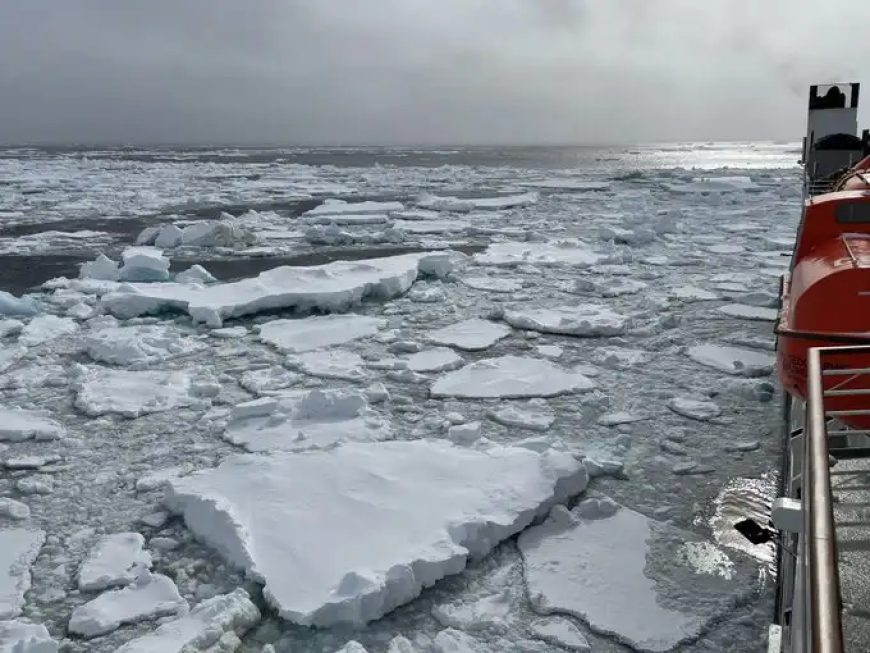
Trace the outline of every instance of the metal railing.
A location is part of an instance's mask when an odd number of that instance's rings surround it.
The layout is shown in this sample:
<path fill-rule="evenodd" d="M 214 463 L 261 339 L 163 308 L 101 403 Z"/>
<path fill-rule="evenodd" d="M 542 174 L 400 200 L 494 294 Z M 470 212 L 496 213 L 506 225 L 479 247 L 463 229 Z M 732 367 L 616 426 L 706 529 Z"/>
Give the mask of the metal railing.
<path fill-rule="evenodd" d="M 802 601 L 804 617 L 803 650 L 807 653 L 844 653 L 841 611 L 841 599 L 829 457 L 829 448 L 825 406 L 823 376 L 830 372 L 845 375 L 854 374 L 857 370 L 822 370 L 822 359 L 825 353 L 847 354 L 870 350 L 868 346 L 849 347 L 810 348 L 807 355 L 807 421 L 803 447 L 801 495 L 804 527 L 797 556 L 806 563 Z"/>

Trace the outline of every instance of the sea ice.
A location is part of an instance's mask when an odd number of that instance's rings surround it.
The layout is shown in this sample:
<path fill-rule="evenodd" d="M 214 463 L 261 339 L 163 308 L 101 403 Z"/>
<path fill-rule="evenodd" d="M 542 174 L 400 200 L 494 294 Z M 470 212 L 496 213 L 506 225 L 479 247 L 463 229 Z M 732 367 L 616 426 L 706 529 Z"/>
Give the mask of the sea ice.
<path fill-rule="evenodd" d="M 461 279 L 462 283 L 473 289 L 501 293 L 509 293 L 516 292 L 522 289 L 523 285 L 522 280 L 494 277 L 479 276 L 477 277 L 466 277 Z"/>
<path fill-rule="evenodd" d="M 0 408 L 0 441 L 11 441 L 15 442 L 33 439 L 38 441 L 55 440 L 65 437 L 66 431 L 63 425 L 49 417 L 46 413 L 35 411 L 10 408 Z"/>
<path fill-rule="evenodd" d="M 308 351 L 297 355 L 288 356 L 285 363 L 288 367 L 299 370 L 308 375 L 321 378 L 356 381 L 363 380 L 368 377 L 368 372 L 365 368 L 365 362 L 359 354 L 350 351 L 338 349 Z"/>
<path fill-rule="evenodd" d="M 595 387 L 593 382 L 582 374 L 569 371 L 546 360 L 509 355 L 498 358 L 480 360 L 440 377 L 431 388 L 432 397 L 491 398 L 515 398 L 548 397 L 564 394 L 590 391 Z"/>
<path fill-rule="evenodd" d="M 68 627 L 69 632 L 88 639 L 112 632 L 125 623 L 130 624 L 149 619 L 186 612 L 188 608 L 187 601 L 182 598 L 174 582 L 165 576 L 145 571 L 130 585 L 122 589 L 107 592 L 73 610 Z"/>
<path fill-rule="evenodd" d="M 105 310 L 120 318 L 130 318 L 172 309 L 187 312 L 195 322 L 204 322 L 211 327 L 221 327 L 224 319 L 280 308 L 294 308 L 302 312 L 317 309 L 328 312 L 343 312 L 367 298 L 388 299 L 405 293 L 420 275 L 444 276 L 452 270 L 451 258 L 445 253 L 419 253 L 362 261 L 337 261 L 325 265 L 308 267 L 278 267 L 241 281 L 203 286 L 173 283 L 127 284 L 102 296 L 102 304 Z"/>
<path fill-rule="evenodd" d="M 272 394 L 293 386 L 301 380 L 301 375 L 290 371 L 281 366 L 273 366 L 268 368 L 245 371 L 239 380 L 239 384 L 248 391 L 258 396 Z"/>
<path fill-rule="evenodd" d="M 580 653 L 592 653 L 592 649 L 587 639 L 575 624 L 567 618 L 561 617 L 554 617 L 534 621 L 530 627 L 531 634 L 542 641 Z"/>
<path fill-rule="evenodd" d="M 511 208 L 524 207 L 537 203 L 539 198 L 536 192 L 521 194 L 486 198 L 462 199 L 454 197 L 441 197 L 430 194 L 424 194 L 417 199 L 416 205 L 421 208 L 439 211 L 466 213 L 476 210 L 502 210 Z"/>
<path fill-rule="evenodd" d="M 681 300 L 685 302 L 704 301 L 712 301 L 720 298 L 715 293 L 693 286 L 685 285 L 672 288 L 669 293 L 670 297 Z"/>
<path fill-rule="evenodd" d="M 545 401 L 541 399 L 534 399 L 518 406 L 512 403 L 502 405 L 487 412 L 487 416 L 494 421 L 508 427 L 525 429 L 542 432 L 548 430 L 552 425 L 556 418 L 555 414 Z"/>
<path fill-rule="evenodd" d="M 753 588 L 751 563 L 741 565 L 742 575 L 730 577 L 715 573 L 700 573 L 681 552 L 686 542 L 694 542 L 697 538 L 691 534 L 652 520 L 638 513 L 608 501 L 596 507 L 582 504 L 572 513 L 557 506 L 547 521 L 520 534 L 519 546 L 524 559 L 529 596 L 538 611 L 568 613 L 583 619 L 593 631 L 614 637 L 637 650 L 656 652 L 667 651 L 682 642 L 696 638 L 713 620 L 731 610 Z"/>
<path fill-rule="evenodd" d="M 777 320 L 778 314 L 777 309 L 740 304 L 731 304 L 722 306 L 717 309 L 720 312 L 730 316 L 742 319 L 760 321 L 768 321 L 773 322 Z"/>
<path fill-rule="evenodd" d="M 52 639 L 48 631 L 44 625 L 22 620 L 0 621 L 0 652 L 5 653 L 57 653 L 59 649 L 59 643 Z"/>
<path fill-rule="evenodd" d="M 721 415 L 722 411 L 720 407 L 712 401 L 682 397 L 676 397 L 669 400 L 666 404 L 669 409 L 682 416 L 699 421 L 707 421 Z"/>
<path fill-rule="evenodd" d="M 504 325 L 476 318 L 456 323 L 438 330 L 428 333 L 426 337 L 431 342 L 439 345 L 450 346 L 469 351 L 483 350 L 491 346 L 511 333 L 511 329 Z"/>
<path fill-rule="evenodd" d="M 119 278 L 123 281 L 155 282 L 168 280 L 170 261 L 165 257 L 160 249 L 146 246 L 142 247 L 136 246 L 126 248 L 122 254 L 122 266 L 119 272 Z"/>
<path fill-rule="evenodd" d="M 20 615 L 25 603 L 25 595 L 31 586 L 31 567 L 37 558 L 46 537 L 45 531 L 19 528 L 0 528 L 0 620 L 13 619 Z"/>
<path fill-rule="evenodd" d="M 524 264 L 541 265 L 569 265 L 581 267 L 590 267 L 602 261 L 606 257 L 595 252 L 586 244 L 576 240 L 566 240 L 544 243 L 512 242 L 496 243 L 489 245 L 486 251 L 474 255 L 475 262 L 482 265 L 515 266 Z"/>
<path fill-rule="evenodd" d="M 81 367 L 74 385 L 77 392 L 75 407 L 91 417 L 114 413 L 130 418 L 136 418 L 145 414 L 165 411 L 200 403 L 204 397 L 212 396 L 220 390 L 214 380 L 204 376 L 196 380 L 189 372 L 153 370 L 136 371 L 94 367 Z"/>
<path fill-rule="evenodd" d="M 506 590 L 482 597 L 474 601 L 436 605 L 432 610 L 432 614 L 442 626 L 455 628 L 467 631 L 482 630 L 503 633 L 509 630 L 512 605 L 510 593 Z"/>
<path fill-rule="evenodd" d="M 115 261 L 100 253 L 94 261 L 85 263 L 80 267 L 79 276 L 83 279 L 91 279 L 111 281 L 119 281 L 120 275 L 119 264 Z"/>
<path fill-rule="evenodd" d="M 513 327 L 523 329 L 549 333 L 588 337 L 613 336 L 623 334 L 629 322 L 629 318 L 613 311 L 609 307 L 596 304 L 583 304 L 576 306 L 568 306 L 556 308 L 531 308 L 523 310 L 505 310 L 504 320 Z"/>
<path fill-rule="evenodd" d="M 251 601 L 249 596 L 244 589 L 239 588 L 228 594 L 221 595 L 205 600 L 192 609 L 188 614 L 177 619 L 163 623 L 153 632 L 130 642 L 117 649 L 115 653 L 233 653 L 241 644 L 240 637 L 258 623 L 261 617 L 259 610 Z"/>
<path fill-rule="evenodd" d="M 701 364 L 729 374 L 750 377 L 766 376 L 770 374 L 774 361 L 774 356 L 767 352 L 707 343 L 691 347 L 686 352 L 691 359 Z"/>
<path fill-rule="evenodd" d="M 203 284 L 216 282 L 217 280 L 210 272 L 200 265 L 196 264 L 185 270 L 175 275 L 174 280 L 180 283 L 203 283 Z"/>
<path fill-rule="evenodd" d="M 205 345 L 197 339 L 183 337 L 179 331 L 171 326 L 157 325 L 136 325 L 134 326 L 110 327 L 93 330 L 85 338 L 85 348 L 90 358 L 97 362 L 121 366 L 140 366 L 194 353 L 203 349 Z"/>
<path fill-rule="evenodd" d="M 172 481 L 166 493 L 165 504 L 183 517 L 195 534 L 218 550 L 230 563 L 243 568 L 266 585 L 264 595 L 283 617 L 303 625 L 366 624 L 407 602 L 445 576 L 461 572 L 469 557 L 480 558 L 503 540 L 522 530 L 551 506 L 583 491 L 589 479 L 584 465 L 570 455 L 552 451 L 540 454 L 525 449 L 494 446 L 483 451 L 454 446 L 446 441 L 421 440 L 346 445 L 327 451 L 232 456 L 217 468 Z"/>
<path fill-rule="evenodd" d="M 470 226 L 468 222 L 441 220 L 417 220 L 413 221 L 399 220 L 394 221 L 394 227 L 400 229 L 404 232 L 412 234 L 434 234 L 455 233 L 463 231 Z"/>
<path fill-rule="evenodd" d="M 400 211 L 404 210 L 404 205 L 400 202 L 395 201 L 381 202 L 374 201 L 352 202 L 348 202 L 338 199 L 326 199 L 323 203 L 308 211 L 302 214 L 302 218 L 307 218 L 321 216 L 339 216 L 347 214 L 363 215 L 370 214 L 383 214 Z"/>
<path fill-rule="evenodd" d="M 425 373 L 428 372 L 440 372 L 454 369 L 461 366 L 465 360 L 453 350 L 446 347 L 438 347 L 421 351 L 410 356 L 407 361 L 407 368 L 415 372 Z"/>
<path fill-rule="evenodd" d="M 58 317 L 54 315 L 39 315 L 31 320 L 23 329 L 18 340 L 19 345 L 30 347 L 46 343 L 59 337 L 75 333 L 80 327 L 74 319 L 65 317 Z"/>
<path fill-rule="evenodd" d="M 390 424 L 370 409 L 364 392 L 353 389 L 315 389 L 290 392 L 286 392 L 280 396 L 237 404 L 233 409 L 223 435 L 228 442 L 245 447 L 250 452 L 260 452 L 276 450 L 298 451 L 316 448 L 326 448 L 345 441 L 375 441 L 390 438 Z"/>
<path fill-rule="evenodd" d="M 239 224 L 237 220 L 228 214 L 224 214 L 221 220 L 204 222 L 187 226 L 182 229 L 181 244 L 185 246 L 206 248 L 217 247 L 235 248 L 251 246 L 257 243 L 257 237 Z"/>
<path fill-rule="evenodd" d="M 116 533 L 104 536 L 94 547 L 80 568 L 78 576 L 78 588 L 83 591 L 96 591 L 129 584 L 143 572 L 151 567 L 152 561 L 150 554 L 144 550 L 145 539 L 140 533 Z"/>
<path fill-rule="evenodd" d="M 316 316 L 298 319 L 274 320 L 259 326 L 259 339 L 285 352 L 299 353 L 346 343 L 357 339 L 374 335 L 388 323 L 384 319 L 357 315 L 334 315 Z"/>

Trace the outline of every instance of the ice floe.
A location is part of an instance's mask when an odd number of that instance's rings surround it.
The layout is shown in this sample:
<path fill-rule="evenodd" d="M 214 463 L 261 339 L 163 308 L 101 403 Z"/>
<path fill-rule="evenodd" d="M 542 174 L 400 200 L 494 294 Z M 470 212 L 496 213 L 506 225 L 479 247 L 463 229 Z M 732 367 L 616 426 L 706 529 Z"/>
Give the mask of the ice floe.
<path fill-rule="evenodd" d="M 772 322 L 776 321 L 779 312 L 773 308 L 740 304 L 729 304 L 731 305 L 720 306 L 717 310 L 722 313 L 731 317 L 735 317 L 749 320 L 768 321 Z"/>
<path fill-rule="evenodd" d="M 185 337 L 175 328 L 165 325 L 136 325 L 100 328 L 92 331 L 85 336 L 85 348 L 90 358 L 97 362 L 106 363 L 125 367 L 140 366 L 194 353 L 205 347 L 201 342 L 193 338 Z"/>
<path fill-rule="evenodd" d="M 289 356 L 284 363 L 292 369 L 298 370 L 311 376 L 327 379 L 336 379 L 354 381 L 363 380 L 368 377 L 368 372 L 365 368 L 365 360 L 358 354 L 351 351 L 339 349 L 309 351 Z"/>
<path fill-rule="evenodd" d="M 608 501 L 591 505 L 587 499 L 573 513 L 557 506 L 546 522 L 521 534 L 518 543 L 524 559 L 529 596 L 539 611 L 571 614 L 583 619 L 593 631 L 614 637 L 637 650 L 664 652 L 683 642 L 697 638 L 711 622 L 733 609 L 752 589 L 753 565 L 745 562 L 733 576 L 699 572 L 685 557 L 685 544 L 698 541 L 695 536 L 652 520 L 636 512 Z M 598 589 L 602 587 L 609 588 L 602 594 Z"/>
<path fill-rule="evenodd" d="M 712 401 L 700 399 L 695 399 L 687 397 L 675 397 L 666 402 L 667 407 L 674 412 L 682 416 L 699 421 L 706 421 L 715 418 L 722 414 L 721 408 Z"/>
<path fill-rule="evenodd" d="M 349 202 L 338 199 L 326 199 L 323 203 L 304 213 L 302 217 L 309 218 L 323 216 L 361 215 L 382 214 L 401 211 L 405 208 L 401 202 L 393 201 L 383 202 L 373 201 Z"/>
<path fill-rule="evenodd" d="M 462 199 L 455 197 L 441 197 L 430 194 L 423 194 L 415 201 L 418 207 L 431 210 L 458 213 L 468 213 L 475 210 L 502 210 L 511 208 L 524 207 L 537 203 L 539 198 L 537 193 L 527 193 L 516 195 L 510 195 L 486 198 Z"/>
<path fill-rule="evenodd" d="M 553 452 L 539 454 L 526 449 L 495 447 L 482 451 L 453 446 L 448 442 L 426 440 L 344 445 L 329 451 L 237 456 L 224 461 L 218 468 L 171 481 L 164 501 L 169 508 L 183 515 L 189 527 L 233 564 L 245 569 L 265 584 L 265 596 L 284 618 L 304 625 L 363 624 L 378 618 L 414 597 L 441 578 L 462 571 L 468 559 L 486 555 L 497 543 L 527 527 L 535 516 L 584 489 L 589 478 L 584 465 L 568 454 Z"/>
<path fill-rule="evenodd" d="M 39 315 L 31 320 L 22 330 L 19 336 L 18 343 L 23 346 L 30 347 L 46 343 L 62 336 L 74 333 L 80 328 L 75 320 L 67 317 L 59 317 L 52 315 Z"/>
<path fill-rule="evenodd" d="M 463 277 L 460 282 L 473 289 L 501 293 L 509 293 L 516 292 L 522 289 L 523 285 L 523 281 L 516 279 L 480 276 L 474 277 Z"/>
<path fill-rule="evenodd" d="M 25 602 L 25 595 L 31 587 L 31 569 L 46 539 L 45 531 L 20 528 L 0 528 L 0 620 L 13 619 L 20 615 Z"/>
<path fill-rule="evenodd" d="M 433 397 L 488 398 L 517 398 L 550 397 L 563 394 L 591 391 L 595 386 L 593 382 L 582 374 L 564 369 L 546 360 L 509 355 L 498 358 L 480 360 L 440 377 L 430 389 Z"/>
<path fill-rule="evenodd" d="M 595 252 L 587 244 L 574 240 L 565 240 L 545 243 L 512 242 L 496 243 L 489 246 L 485 252 L 474 255 L 474 261 L 481 265 L 514 266 L 526 264 L 541 265 L 565 265 L 581 267 L 590 267 L 603 261 L 607 256 Z"/>
<path fill-rule="evenodd" d="M 701 364 L 732 375 L 752 377 L 766 376 L 771 373 L 774 362 L 774 356 L 767 352 L 707 343 L 688 348 L 687 355 L 693 360 Z"/>
<path fill-rule="evenodd" d="M 119 271 L 119 280 L 126 281 L 155 282 L 168 280 L 170 263 L 169 259 L 165 257 L 162 250 L 158 248 L 145 246 L 141 247 L 137 246 L 125 249 L 122 254 L 122 265 Z"/>
<path fill-rule="evenodd" d="M 8 408 L 0 408 L 0 441 L 10 441 L 14 442 L 32 439 L 37 441 L 54 440 L 62 438 L 67 434 L 64 426 L 43 412 Z"/>
<path fill-rule="evenodd" d="M 512 329 L 504 325 L 485 320 L 475 318 L 453 324 L 443 328 L 430 332 L 426 336 L 429 341 L 435 344 L 454 347 L 462 350 L 475 351 L 487 349 L 510 334 Z"/>
<path fill-rule="evenodd" d="M 505 310 L 503 319 L 513 327 L 547 333 L 591 337 L 621 335 L 629 323 L 629 318 L 619 314 L 604 305 L 592 304 L 582 304 L 577 306 L 567 306 L 555 308 L 534 308 Z"/>
<path fill-rule="evenodd" d="M 427 349 L 410 356 L 407 361 L 407 368 L 415 372 L 425 373 L 428 372 L 440 372 L 457 368 L 461 366 L 464 362 L 463 358 L 450 348 L 444 347 L 435 347 L 437 348 Z"/>
<path fill-rule="evenodd" d="M 173 283 L 127 284 L 102 296 L 102 306 L 109 312 L 120 318 L 127 318 L 169 310 L 185 311 L 197 322 L 203 322 L 212 327 L 221 327 L 225 319 L 278 308 L 293 308 L 304 312 L 316 309 L 329 312 L 343 312 L 367 298 L 388 299 L 405 293 L 420 275 L 444 276 L 453 268 L 448 254 L 413 254 L 354 262 L 339 261 L 320 266 L 304 267 L 278 267 L 241 281 L 203 286 Z"/>
<path fill-rule="evenodd" d="M 533 399 L 525 404 L 517 405 L 512 403 L 502 405 L 487 412 L 487 416 L 494 421 L 508 427 L 526 429 L 536 431 L 546 431 L 551 427 L 556 418 L 555 414 L 546 402 L 540 399 Z"/>
<path fill-rule="evenodd" d="M 59 649 L 59 643 L 52 639 L 44 625 L 22 620 L 5 620 L 0 622 L 0 652 L 5 653 L 57 653 Z"/>
<path fill-rule="evenodd" d="M 144 537 L 138 533 L 113 533 L 100 539 L 80 568 L 78 576 L 78 588 L 84 591 L 96 591 L 129 584 L 152 565 L 151 555 L 144 548 Z"/>
<path fill-rule="evenodd" d="M 285 352 L 299 353 L 346 343 L 358 339 L 373 335 L 386 326 L 386 319 L 356 315 L 334 315 L 314 316 L 300 319 L 282 320 L 274 320 L 259 326 L 259 339 Z"/>
<path fill-rule="evenodd" d="M 389 422 L 370 409 L 367 397 L 360 391 L 352 389 L 315 389 L 287 392 L 280 396 L 241 403 L 233 408 L 223 434 L 226 440 L 254 452 L 278 450 L 297 451 L 318 448 L 325 448 L 347 441 L 365 442 L 388 439 L 391 435 Z"/>

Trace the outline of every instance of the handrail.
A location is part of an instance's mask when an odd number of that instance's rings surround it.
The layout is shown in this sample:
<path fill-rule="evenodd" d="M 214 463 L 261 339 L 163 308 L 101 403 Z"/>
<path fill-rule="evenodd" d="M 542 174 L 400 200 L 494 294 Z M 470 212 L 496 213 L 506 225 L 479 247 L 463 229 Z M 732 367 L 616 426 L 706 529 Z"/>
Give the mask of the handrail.
<path fill-rule="evenodd" d="M 826 429 L 821 358 L 824 353 L 847 353 L 842 348 L 809 348 L 807 355 L 807 428 L 804 440 L 803 473 L 803 499 L 805 503 L 804 518 L 808 571 L 808 591 L 805 605 L 809 615 L 810 638 L 803 650 L 814 653 L 844 653 L 843 642 L 839 570 L 836 555 L 836 546 L 829 458 L 828 437 Z"/>

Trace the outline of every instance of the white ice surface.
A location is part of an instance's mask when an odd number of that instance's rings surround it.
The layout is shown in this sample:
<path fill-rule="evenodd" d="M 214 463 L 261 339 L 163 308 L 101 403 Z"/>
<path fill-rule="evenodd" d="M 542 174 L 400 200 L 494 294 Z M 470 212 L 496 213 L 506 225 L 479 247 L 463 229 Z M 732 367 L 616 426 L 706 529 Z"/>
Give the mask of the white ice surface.
<path fill-rule="evenodd" d="M 72 334 L 79 330 L 79 325 L 73 318 L 59 317 L 52 315 L 40 315 L 35 317 L 24 327 L 19 336 L 18 344 L 29 347 L 43 344 L 62 336 Z"/>
<path fill-rule="evenodd" d="M 416 205 L 421 208 L 439 211 L 466 213 L 476 210 L 501 210 L 528 206 L 538 202 L 538 193 L 531 193 L 485 198 L 463 199 L 447 196 L 441 197 L 427 193 L 417 199 Z"/>
<path fill-rule="evenodd" d="M 170 261 L 163 254 L 162 250 L 158 248 L 145 246 L 127 247 L 122 254 L 122 264 L 118 274 L 121 281 L 137 281 L 141 282 L 164 281 L 169 278 Z"/>
<path fill-rule="evenodd" d="M 548 430 L 552 425 L 556 418 L 555 414 L 545 401 L 540 399 L 534 399 L 524 404 L 507 403 L 494 408 L 487 412 L 487 416 L 494 421 L 508 427 L 525 429 L 542 432 Z"/>
<path fill-rule="evenodd" d="M 187 312 L 195 322 L 203 322 L 212 327 L 220 327 L 225 319 L 278 308 L 292 308 L 302 311 L 317 309 L 332 312 L 346 311 L 366 298 L 389 299 L 407 291 L 420 274 L 446 275 L 452 268 L 450 258 L 444 253 L 413 254 L 354 262 L 338 261 L 321 266 L 303 267 L 278 267 L 241 281 L 200 286 L 174 283 L 127 284 L 103 296 L 102 302 L 105 309 L 119 318 L 128 318 L 172 309 Z"/>
<path fill-rule="evenodd" d="M 729 316 L 749 320 L 764 321 L 775 322 L 778 316 L 778 310 L 771 308 L 739 304 L 730 304 L 718 308 L 718 311 Z"/>
<path fill-rule="evenodd" d="M 304 213 L 302 217 L 306 218 L 318 216 L 339 216 L 347 214 L 365 215 L 366 214 L 380 214 L 404 210 L 404 205 L 400 202 L 391 201 L 387 202 L 368 201 L 358 202 L 349 202 L 337 199 L 326 199 L 323 203 Z"/>
<path fill-rule="evenodd" d="M 132 584 L 122 589 L 109 591 L 86 603 L 77 607 L 72 613 L 68 627 L 70 632 L 88 639 L 114 631 L 123 624 L 130 624 L 149 619 L 186 612 L 188 608 L 187 601 L 182 598 L 174 582 L 168 577 L 158 574 L 151 574 L 145 571 Z"/>
<path fill-rule="evenodd" d="M 314 389 L 284 393 L 280 396 L 261 399 L 236 405 L 233 409 L 223 435 L 227 441 L 244 447 L 251 452 L 262 452 L 276 450 L 297 451 L 329 447 L 346 441 L 367 442 L 390 438 L 390 424 L 370 409 L 364 392 L 353 389 Z"/>
<path fill-rule="evenodd" d="M 516 292 L 522 289 L 523 285 L 521 280 L 506 278 L 482 276 L 476 276 L 472 277 L 463 277 L 460 282 L 473 289 L 501 293 L 509 293 Z"/>
<path fill-rule="evenodd" d="M 529 596 L 538 610 L 547 613 L 556 611 L 579 616 L 596 632 L 613 636 L 637 650 L 656 652 L 668 651 L 679 643 L 697 637 L 712 620 L 732 609 L 739 597 L 752 591 L 752 575 L 735 577 L 700 573 L 686 559 L 685 550 L 680 550 L 679 543 L 696 539 L 689 534 L 656 522 L 636 512 L 610 504 L 603 509 L 587 510 L 588 518 L 580 517 L 586 507 L 582 504 L 572 513 L 557 507 L 546 522 L 521 534 L 518 543 L 524 559 Z M 650 549 L 658 544 L 660 569 L 650 569 Z"/>
<path fill-rule="evenodd" d="M 427 339 L 434 344 L 449 346 L 468 351 L 476 351 L 488 348 L 511 333 L 511 329 L 504 325 L 480 319 L 474 318 L 450 325 L 427 334 Z"/>
<path fill-rule="evenodd" d="M 364 361 L 360 355 L 351 351 L 340 349 L 307 351 L 302 353 L 288 356 L 284 363 L 289 367 L 314 377 L 329 379 L 356 381 L 364 380 L 368 375 Z"/>
<path fill-rule="evenodd" d="M 619 314 L 606 306 L 597 304 L 582 304 L 577 306 L 567 306 L 555 308 L 536 308 L 507 310 L 504 314 L 504 321 L 516 328 L 549 333 L 588 337 L 621 335 L 629 323 L 629 318 Z"/>
<path fill-rule="evenodd" d="M 190 373 L 182 371 L 144 370 L 143 371 L 119 370 L 95 366 L 82 368 L 75 383 L 76 395 L 75 406 L 88 416 L 97 416 L 112 413 L 135 419 L 144 414 L 167 411 L 200 403 L 205 398 L 220 389 L 205 379 L 197 379 Z"/>
<path fill-rule="evenodd" d="M 23 410 L 11 408 L 0 408 L 0 441 L 10 441 L 15 442 L 32 439 L 39 441 L 50 440 L 55 440 L 65 437 L 66 431 L 64 426 L 41 411 Z"/>
<path fill-rule="evenodd" d="M 707 343 L 691 347 L 687 351 L 687 355 L 693 360 L 701 364 L 732 375 L 752 377 L 765 376 L 770 374 L 774 363 L 774 356 L 767 352 L 715 344 Z"/>
<path fill-rule="evenodd" d="M 228 459 L 217 468 L 172 481 L 166 493 L 165 505 L 182 516 L 197 536 L 217 549 L 232 564 L 244 568 L 265 584 L 265 596 L 284 618 L 304 625 L 363 624 L 380 617 L 413 598 L 442 577 L 462 571 L 468 558 L 484 556 L 499 542 L 525 528 L 539 513 L 583 490 L 588 480 L 585 465 L 569 455 L 555 452 L 539 454 L 526 449 L 495 447 L 482 451 L 453 446 L 449 442 L 427 440 L 345 445 L 329 451 L 238 456 Z"/>
<path fill-rule="evenodd" d="M 430 389 L 433 397 L 490 398 L 514 398 L 551 397 L 557 395 L 591 391 L 595 384 L 584 375 L 564 369 L 546 360 L 510 355 L 498 358 L 480 360 L 440 377 Z"/>
<path fill-rule="evenodd" d="M 151 555 L 144 549 L 145 539 L 140 533 L 127 532 L 110 534 L 102 537 L 91 551 L 87 559 L 83 562 L 78 575 L 78 588 L 84 591 L 96 591 L 129 584 L 143 572 L 151 567 L 152 562 Z"/>
<path fill-rule="evenodd" d="M 428 349 L 421 351 L 410 356 L 407 361 L 407 368 L 415 372 L 425 373 L 428 372 L 440 372 L 457 368 L 463 364 L 464 360 L 452 349 L 445 347 L 435 347 L 437 348 Z"/>
<path fill-rule="evenodd" d="M 524 264 L 543 265 L 566 265 L 582 267 L 590 267 L 602 261 L 606 257 L 594 251 L 583 242 L 574 240 L 567 240 L 544 243 L 506 242 L 491 244 L 484 253 L 474 254 L 474 260 L 478 263 L 484 265 L 513 266 Z"/>
<path fill-rule="evenodd" d="M 534 621 L 530 627 L 531 634 L 543 641 L 580 653 L 591 653 L 592 649 L 587 639 L 576 625 L 566 617 L 553 617 Z"/>
<path fill-rule="evenodd" d="M 385 319 L 357 315 L 334 315 L 314 316 L 300 319 L 274 320 L 259 326 L 259 339 L 283 351 L 293 353 L 299 353 L 346 343 L 357 339 L 374 335 L 387 324 Z"/>
<path fill-rule="evenodd" d="M 177 329 L 167 325 L 136 325 L 100 328 L 92 331 L 85 337 L 85 347 L 90 358 L 97 362 L 127 367 L 144 365 L 162 361 L 175 357 L 189 355 L 205 347 L 199 340 L 183 336 Z"/>
<path fill-rule="evenodd" d="M 261 617 L 259 609 L 252 603 L 248 594 L 244 589 L 239 588 L 228 594 L 220 595 L 201 602 L 186 615 L 174 620 L 163 623 L 153 632 L 130 642 L 117 649 L 116 653 L 232 653 L 241 643 L 238 639 L 259 622 Z"/>
<path fill-rule="evenodd" d="M 13 619 L 20 615 L 25 603 L 25 595 L 31 586 L 31 568 L 41 549 L 46 537 L 45 531 L 19 528 L 1 528 L 0 533 L 0 620 Z"/>
<path fill-rule="evenodd" d="M 113 281 L 119 280 L 120 276 L 119 263 L 100 253 L 94 261 L 83 263 L 80 269 L 79 276 L 83 279 L 91 279 Z"/>
<path fill-rule="evenodd" d="M 719 416 L 722 412 L 721 408 L 712 401 L 685 397 L 675 397 L 666 402 L 667 407 L 674 412 L 685 417 L 699 421 L 706 421 Z"/>
<path fill-rule="evenodd" d="M 44 625 L 22 620 L 0 621 L 0 653 L 56 653 L 59 649 L 59 643 L 52 639 L 48 631 Z"/>

